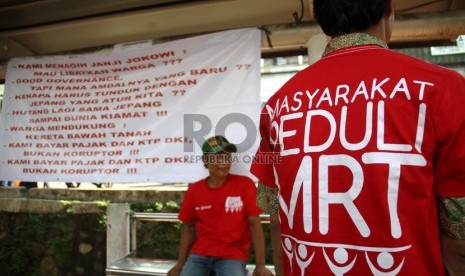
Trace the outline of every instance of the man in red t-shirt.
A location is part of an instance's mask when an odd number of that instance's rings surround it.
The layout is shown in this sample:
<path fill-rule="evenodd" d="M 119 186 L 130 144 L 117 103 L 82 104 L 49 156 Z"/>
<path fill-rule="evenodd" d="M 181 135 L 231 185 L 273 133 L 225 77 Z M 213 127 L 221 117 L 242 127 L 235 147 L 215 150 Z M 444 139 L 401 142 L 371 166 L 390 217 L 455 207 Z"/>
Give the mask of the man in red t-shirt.
<path fill-rule="evenodd" d="M 259 216 L 263 211 L 256 206 L 256 186 L 252 180 L 244 176 L 230 174 L 231 162 L 231 153 L 237 150 L 235 145 L 230 143 L 222 136 L 215 136 L 206 140 L 202 147 L 204 164 L 209 171 L 208 177 L 190 185 L 185 195 L 179 215 L 179 220 L 183 222 L 178 261 L 168 274 L 185 276 L 192 275 L 211 275 L 212 271 L 217 276 L 225 275 L 236 276 L 243 276 L 248 275 L 245 267 L 249 258 L 248 252 L 252 240 L 256 259 L 254 275 L 273 275 L 265 266 L 263 231 Z M 197 229 L 197 236 L 194 235 Z"/>
<path fill-rule="evenodd" d="M 293 77 L 269 99 L 263 110 L 260 123 L 261 143 L 251 170 L 266 185 L 278 189 L 285 275 L 444 275 L 444 265 L 451 275 L 465 275 L 465 128 L 465 79 L 456 72 L 389 50 L 386 44 L 390 39 L 394 16 L 393 3 L 389 0 L 314 0 L 314 15 L 325 33 L 332 37 L 321 59 Z"/>

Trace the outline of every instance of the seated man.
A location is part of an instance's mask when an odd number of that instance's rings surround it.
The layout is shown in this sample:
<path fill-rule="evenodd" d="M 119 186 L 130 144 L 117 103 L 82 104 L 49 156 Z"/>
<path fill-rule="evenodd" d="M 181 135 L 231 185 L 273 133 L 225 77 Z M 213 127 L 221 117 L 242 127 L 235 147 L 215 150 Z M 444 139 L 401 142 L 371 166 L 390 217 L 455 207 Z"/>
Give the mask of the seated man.
<path fill-rule="evenodd" d="M 202 159 L 209 172 L 209 176 L 189 186 L 184 198 L 179 215 L 179 220 L 183 223 L 178 260 L 177 264 L 168 272 L 168 276 L 209 275 L 213 273 L 217 276 L 228 275 L 247 276 L 246 265 L 249 257 L 248 252 L 251 242 L 254 247 L 256 262 L 255 275 L 272 275 L 271 271 L 265 268 L 264 245 L 264 237 L 259 215 L 263 211 L 256 206 L 256 187 L 252 180 L 244 176 L 234 175 L 229 173 L 231 166 L 231 153 L 237 151 L 236 146 L 222 136 L 216 136 L 208 139 L 202 146 L 203 155 Z"/>

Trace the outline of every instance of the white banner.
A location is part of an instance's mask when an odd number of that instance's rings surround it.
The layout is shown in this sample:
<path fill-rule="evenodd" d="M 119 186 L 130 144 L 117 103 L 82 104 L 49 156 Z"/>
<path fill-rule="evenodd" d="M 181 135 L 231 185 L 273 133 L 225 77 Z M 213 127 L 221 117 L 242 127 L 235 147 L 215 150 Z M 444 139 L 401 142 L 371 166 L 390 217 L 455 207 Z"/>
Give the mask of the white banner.
<path fill-rule="evenodd" d="M 234 157 L 233 172 L 249 175 L 250 163 L 258 142 L 257 128 L 260 109 L 260 30 L 253 28 L 221 32 L 175 41 L 140 49 L 122 51 L 104 54 L 34 57 L 12 59 L 8 65 L 1 122 L 0 180 L 43 181 L 143 182 L 192 182 L 208 175 L 201 161 L 201 138 L 222 133 L 232 142 L 238 144 L 238 153 Z"/>

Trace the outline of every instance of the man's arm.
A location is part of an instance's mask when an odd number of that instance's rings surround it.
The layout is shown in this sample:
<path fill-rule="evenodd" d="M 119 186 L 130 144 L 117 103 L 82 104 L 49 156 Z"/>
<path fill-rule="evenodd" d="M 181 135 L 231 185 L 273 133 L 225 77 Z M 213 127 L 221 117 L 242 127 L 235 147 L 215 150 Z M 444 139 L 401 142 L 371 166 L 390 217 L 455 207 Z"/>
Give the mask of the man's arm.
<path fill-rule="evenodd" d="M 281 234 L 279 216 L 277 213 L 273 213 L 275 214 L 270 214 L 270 225 L 271 239 L 273 251 L 273 259 L 275 271 L 275 275 L 278 276 L 283 276 L 284 274 L 282 264 L 282 255 Z"/>
<path fill-rule="evenodd" d="M 442 254 L 444 265 L 449 276 L 461 275 L 465 275 L 465 197 L 459 198 L 441 198 L 439 204 L 439 214 L 441 230 L 441 238 L 440 236 Z"/>
<path fill-rule="evenodd" d="M 441 247 L 443 260 L 446 272 L 450 276 L 458 276 L 465 275 L 465 240 L 457 239 L 453 239 L 441 234 Z"/>
<path fill-rule="evenodd" d="M 255 270 L 253 274 L 255 276 L 260 276 L 265 275 L 263 276 L 273 275 L 265 266 L 265 250 L 263 229 L 261 223 L 259 216 L 251 216 L 248 218 L 251 234 L 252 244 L 254 248 L 255 258 Z"/>
<path fill-rule="evenodd" d="M 263 184 L 259 181 L 257 189 L 257 206 L 270 215 L 270 230 L 273 253 L 273 262 L 276 276 L 283 276 L 282 255 L 281 235 L 280 226 L 279 216 L 278 211 L 279 207 L 278 200 L 278 193 L 276 189 L 268 187 Z"/>
<path fill-rule="evenodd" d="M 192 221 L 191 223 L 183 223 L 179 248 L 179 252 L 177 262 L 175 266 L 171 268 L 167 275 L 170 276 L 179 276 L 183 266 L 186 261 L 189 254 L 191 248 L 195 240 L 195 225 Z"/>

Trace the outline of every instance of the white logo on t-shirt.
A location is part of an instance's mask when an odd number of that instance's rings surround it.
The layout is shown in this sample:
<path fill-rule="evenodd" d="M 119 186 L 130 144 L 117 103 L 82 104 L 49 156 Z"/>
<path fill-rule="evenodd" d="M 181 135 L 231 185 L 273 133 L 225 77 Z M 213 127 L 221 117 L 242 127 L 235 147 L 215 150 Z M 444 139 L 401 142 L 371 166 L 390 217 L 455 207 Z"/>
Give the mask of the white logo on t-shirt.
<path fill-rule="evenodd" d="M 228 197 L 226 198 L 225 207 L 226 212 L 238 212 L 242 211 L 243 205 L 243 203 L 240 196 L 236 196 L 238 197 Z"/>

